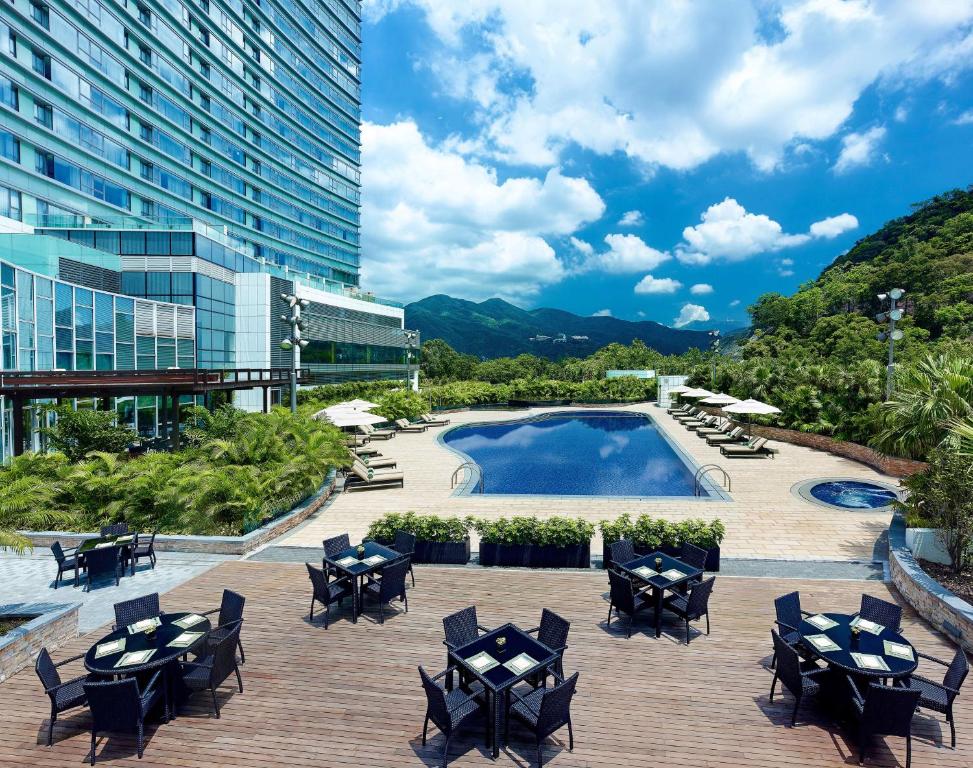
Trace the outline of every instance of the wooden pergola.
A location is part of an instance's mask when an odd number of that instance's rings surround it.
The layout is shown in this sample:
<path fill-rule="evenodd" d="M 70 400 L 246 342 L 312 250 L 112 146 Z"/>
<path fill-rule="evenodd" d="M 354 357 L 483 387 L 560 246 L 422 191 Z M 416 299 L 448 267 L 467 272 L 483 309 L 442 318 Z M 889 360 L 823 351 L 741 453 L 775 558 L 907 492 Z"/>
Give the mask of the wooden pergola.
<path fill-rule="evenodd" d="M 179 397 L 261 388 L 263 392 L 263 411 L 269 411 L 269 389 L 290 385 L 291 370 L 287 368 L 199 369 L 182 369 L 110 371 L 60 371 L 0 372 L 0 395 L 10 399 L 13 409 L 13 456 L 23 454 L 27 437 L 24 422 L 24 408 L 33 400 L 57 400 L 94 397 L 106 408 L 111 397 L 152 396 L 161 398 L 162 405 L 160 423 L 163 438 L 171 441 L 174 450 L 179 444 Z M 306 372 L 302 370 L 298 372 L 298 385 L 306 381 Z"/>

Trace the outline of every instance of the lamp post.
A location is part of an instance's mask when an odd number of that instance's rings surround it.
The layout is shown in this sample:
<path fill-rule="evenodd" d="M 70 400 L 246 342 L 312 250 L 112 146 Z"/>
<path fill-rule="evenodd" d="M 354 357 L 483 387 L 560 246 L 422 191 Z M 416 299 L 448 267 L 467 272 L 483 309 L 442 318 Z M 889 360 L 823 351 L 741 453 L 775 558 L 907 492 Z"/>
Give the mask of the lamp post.
<path fill-rule="evenodd" d="M 716 377 L 717 359 L 719 355 L 721 342 L 720 337 L 720 331 L 717 329 L 709 332 L 709 336 L 713 338 L 711 345 L 711 349 L 713 353 L 711 380 L 711 385 L 714 391 L 716 391 Z"/>
<path fill-rule="evenodd" d="M 903 289 L 895 288 L 886 293 L 879 294 L 878 297 L 881 302 L 889 301 L 889 310 L 876 314 L 876 320 L 880 323 L 888 323 L 888 331 L 881 331 L 876 335 L 879 341 L 888 341 L 888 360 L 886 378 L 885 400 L 890 399 L 893 391 L 894 381 L 894 350 L 896 341 L 901 340 L 904 336 L 903 332 L 895 327 L 897 321 L 902 319 L 903 311 L 898 305 L 898 301 L 906 294 Z"/>
<path fill-rule="evenodd" d="M 305 299 L 300 299 L 294 295 L 281 293 L 280 298 L 287 303 L 290 312 L 280 315 L 281 320 L 291 326 L 291 336 L 280 342 L 280 348 L 285 351 L 292 351 L 292 364 L 290 374 L 290 406 L 293 413 L 297 412 L 297 388 L 298 372 L 300 368 L 300 351 L 308 345 L 309 341 L 302 339 L 301 333 L 307 328 L 301 316 L 301 309 L 308 307 L 310 302 Z"/>
<path fill-rule="evenodd" d="M 411 365 L 414 351 L 417 345 L 419 334 L 417 331 L 411 331 L 407 330 L 404 333 L 407 344 L 407 385 L 410 389 L 412 388 Z"/>

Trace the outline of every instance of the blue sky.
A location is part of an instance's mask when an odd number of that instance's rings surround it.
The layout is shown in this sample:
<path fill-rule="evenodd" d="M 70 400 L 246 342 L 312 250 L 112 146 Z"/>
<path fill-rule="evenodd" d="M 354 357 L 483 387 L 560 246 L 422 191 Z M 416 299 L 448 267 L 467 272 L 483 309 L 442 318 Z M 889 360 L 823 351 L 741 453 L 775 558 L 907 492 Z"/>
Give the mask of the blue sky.
<path fill-rule="evenodd" d="M 965 0 L 867 2 L 863 0 L 758 0 L 719 4 L 626 0 L 595 4 L 587 0 L 366 0 L 363 30 L 364 284 L 379 294 L 407 301 L 440 292 L 477 301 L 497 294 L 525 307 L 554 306 L 577 312 L 681 324 L 690 321 L 746 321 L 746 305 L 765 291 L 791 292 L 863 236 L 926 197 L 973 182 L 973 3 Z"/>

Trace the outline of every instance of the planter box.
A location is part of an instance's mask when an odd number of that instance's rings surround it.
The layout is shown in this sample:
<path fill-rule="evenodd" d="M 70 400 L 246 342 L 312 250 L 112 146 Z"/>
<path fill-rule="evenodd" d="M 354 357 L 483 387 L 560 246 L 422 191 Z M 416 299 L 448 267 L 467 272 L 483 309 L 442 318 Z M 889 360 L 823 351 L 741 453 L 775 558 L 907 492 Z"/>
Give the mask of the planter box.
<path fill-rule="evenodd" d="M 915 557 L 932 562 L 948 565 L 952 565 L 952 560 L 941 539 L 939 529 L 923 528 L 906 528 L 905 533 L 905 544 Z"/>
<path fill-rule="evenodd" d="M 464 565 L 469 562 L 471 554 L 470 540 L 468 536 L 461 542 L 436 542 L 417 539 L 412 562 L 416 564 L 445 564 Z M 378 540 L 376 541 L 384 546 L 391 547 L 392 541 Z"/>
<path fill-rule="evenodd" d="M 78 636 L 78 619 L 79 603 L 57 604 L 37 602 L 6 605 L 0 605 L 0 618 L 10 618 L 31 617 L 29 621 L 12 630 L 0 638 L 0 684 L 23 668 L 32 665 L 43 646 L 52 651 Z"/>
<path fill-rule="evenodd" d="M 667 555 L 678 558 L 680 551 L 679 547 L 664 545 L 656 548 L 652 548 L 638 545 L 634 547 L 637 556 L 641 556 L 649 554 L 655 551 L 660 551 Z M 720 546 L 713 548 L 707 549 L 707 556 L 704 570 L 710 572 L 718 572 L 720 569 Z M 602 568 L 608 568 L 611 564 L 610 550 L 608 543 L 603 544 L 603 553 Z"/>
<path fill-rule="evenodd" d="M 590 541 L 583 544 L 562 547 L 530 544 L 516 545 L 481 543 L 479 554 L 480 565 L 489 567 L 496 566 L 541 568 L 590 568 Z"/>

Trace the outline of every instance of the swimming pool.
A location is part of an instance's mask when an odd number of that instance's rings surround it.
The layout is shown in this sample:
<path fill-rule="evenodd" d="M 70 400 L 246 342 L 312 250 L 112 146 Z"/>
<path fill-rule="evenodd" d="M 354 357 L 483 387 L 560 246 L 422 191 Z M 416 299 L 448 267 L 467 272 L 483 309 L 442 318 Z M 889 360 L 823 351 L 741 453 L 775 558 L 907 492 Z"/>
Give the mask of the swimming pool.
<path fill-rule="evenodd" d="M 444 433 L 441 438 L 444 444 L 475 462 L 481 469 L 484 494 L 642 497 L 694 497 L 694 466 L 673 446 L 651 418 L 644 414 L 607 411 L 551 413 L 520 420 L 459 426 Z M 714 487 L 708 482 L 699 495 L 704 498 L 714 495 Z"/>

